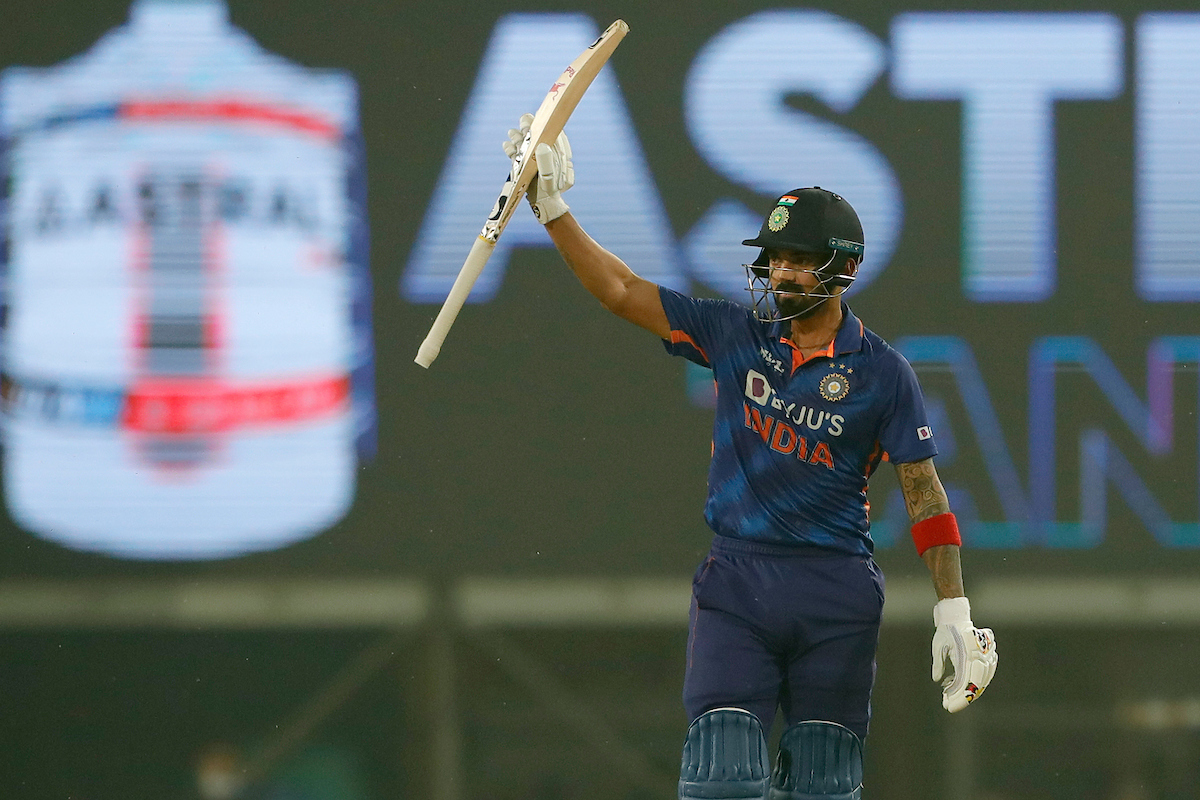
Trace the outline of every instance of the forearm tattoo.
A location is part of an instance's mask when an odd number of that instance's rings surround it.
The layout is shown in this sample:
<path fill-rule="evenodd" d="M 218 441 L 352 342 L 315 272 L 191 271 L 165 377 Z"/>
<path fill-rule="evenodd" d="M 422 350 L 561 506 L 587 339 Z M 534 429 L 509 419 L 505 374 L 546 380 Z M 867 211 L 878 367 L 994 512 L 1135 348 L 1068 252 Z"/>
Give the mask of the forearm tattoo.
<path fill-rule="evenodd" d="M 916 523 L 934 516 L 951 511 L 948 498 L 934 467 L 932 458 L 916 462 L 897 464 L 896 469 L 907 512 L 912 523 Z"/>

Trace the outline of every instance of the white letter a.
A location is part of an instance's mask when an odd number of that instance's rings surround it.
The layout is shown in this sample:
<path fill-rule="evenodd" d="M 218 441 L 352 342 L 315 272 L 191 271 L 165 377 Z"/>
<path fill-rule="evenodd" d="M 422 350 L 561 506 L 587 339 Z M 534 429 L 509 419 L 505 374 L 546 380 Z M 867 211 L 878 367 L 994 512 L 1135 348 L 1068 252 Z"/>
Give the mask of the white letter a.
<path fill-rule="evenodd" d="M 520 14 L 503 16 L 494 31 L 401 282 L 401 294 L 410 302 L 431 303 L 444 300 L 493 204 L 509 168 L 501 143 L 522 113 L 535 111 L 554 80 L 600 34 L 594 22 L 584 14 Z M 591 234 L 646 279 L 678 289 L 686 288 L 669 224 L 614 76 L 612 63 L 601 71 L 567 124 L 578 183 L 565 197 Z M 527 207 L 516 212 L 468 299 L 474 302 L 489 301 L 497 293 L 512 248 L 523 246 L 551 246 L 550 240 Z"/>

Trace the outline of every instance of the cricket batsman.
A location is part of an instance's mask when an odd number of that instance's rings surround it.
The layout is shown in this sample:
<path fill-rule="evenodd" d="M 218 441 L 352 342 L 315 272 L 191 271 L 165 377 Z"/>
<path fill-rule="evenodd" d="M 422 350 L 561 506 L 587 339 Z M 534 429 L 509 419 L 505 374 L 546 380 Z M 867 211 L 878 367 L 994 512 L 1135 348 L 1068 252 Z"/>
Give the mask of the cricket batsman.
<path fill-rule="evenodd" d="M 861 797 L 863 743 L 867 734 L 884 589 L 869 533 L 867 481 L 883 459 L 896 469 L 918 553 L 928 567 L 938 599 L 933 609 L 932 679 L 941 685 L 943 706 L 951 713 L 963 710 L 983 693 L 997 669 L 996 641 L 991 629 L 974 627 L 960 569 L 960 533 L 932 459 L 938 453 L 918 381 L 909 363 L 854 315 L 841 296 L 854 280 L 865 250 L 861 224 L 850 202 L 820 187 L 798 188 L 779 196 L 757 235 L 742 242 L 758 251 L 746 268 L 751 307 L 722 300 L 691 298 L 644 280 L 585 233 L 561 196 L 575 182 L 569 142 L 564 134 L 535 150 L 538 175 L 527 192 L 530 203 L 569 268 L 607 310 L 661 337 L 667 350 L 713 371 L 718 392 L 705 518 L 714 533 L 711 549 L 694 574 L 683 698 L 690 723 L 684 744 L 678 798 L 779 800 L 856 800 Z M 779 709 L 786 724 L 773 771 L 765 738 Z M 533 117 L 525 115 L 503 146 L 510 159 L 516 154 Z"/>

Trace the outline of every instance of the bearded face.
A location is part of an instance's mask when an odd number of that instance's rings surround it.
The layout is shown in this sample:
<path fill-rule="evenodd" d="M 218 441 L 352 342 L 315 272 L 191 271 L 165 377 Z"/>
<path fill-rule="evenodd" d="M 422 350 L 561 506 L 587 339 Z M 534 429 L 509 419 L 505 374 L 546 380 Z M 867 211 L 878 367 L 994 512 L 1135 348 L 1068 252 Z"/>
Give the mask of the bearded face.
<path fill-rule="evenodd" d="M 775 300 L 781 319 L 803 319 L 813 314 L 824 301 L 829 299 L 829 295 L 821 293 L 815 295 L 811 294 L 803 287 L 796 283 L 786 281 L 775 285 Z"/>
<path fill-rule="evenodd" d="M 823 254 L 784 250 L 768 250 L 769 281 L 781 319 L 802 319 L 812 314 L 831 294 L 830 287 L 825 284 L 819 272 L 826 267 L 832 259 Z"/>
<path fill-rule="evenodd" d="M 834 252 L 812 253 L 797 251 L 765 249 L 764 253 L 768 264 L 763 266 L 762 261 L 743 265 L 747 275 L 747 289 L 750 293 L 756 318 L 765 322 L 806 319 L 817 313 L 825 302 L 840 295 L 843 288 L 854 280 L 857 264 L 854 259 L 849 259 L 842 273 L 834 276 L 832 266 L 838 254 Z"/>

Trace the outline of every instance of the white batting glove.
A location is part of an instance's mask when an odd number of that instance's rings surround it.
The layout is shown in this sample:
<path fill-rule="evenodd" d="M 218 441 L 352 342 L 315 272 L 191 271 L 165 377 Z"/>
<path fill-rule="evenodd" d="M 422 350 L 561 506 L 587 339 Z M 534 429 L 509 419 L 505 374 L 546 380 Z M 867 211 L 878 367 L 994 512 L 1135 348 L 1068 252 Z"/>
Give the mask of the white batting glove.
<path fill-rule="evenodd" d="M 998 660 L 995 637 L 991 629 L 974 627 L 971 618 L 969 600 L 965 597 L 941 599 L 934 607 L 935 632 L 932 643 L 932 679 L 941 684 L 943 693 L 942 705 L 948 712 L 955 713 L 965 708 L 982 694 L 995 674 Z"/>
<path fill-rule="evenodd" d="M 511 159 L 515 158 L 523 143 L 525 137 L 528 133 L 534 117 L 532 114 L 526 113 L 520 119 L 517 128 L 508 130 L 508 140 L 502 143 L 505 154 Z"/>
<path fill-rule="evenodd" d="M 561 194 L 574 184 L 574 173 L 569 142 L 564 132 L 559 134 L 554 145 L 544 143 L 537 146 L 534 155 L 538 169 L 538 175 L 529 185 L 527 196 L 537 218 L 544 224 L 565 214 L 569 209 Z M 523 143 L 533 119 L 533 114 L 525 114 L 520 119 L 518 128 L 508 130 L 508 140 L 503 143 L 503 149 L 510 159 L 515 158 Z"/>

